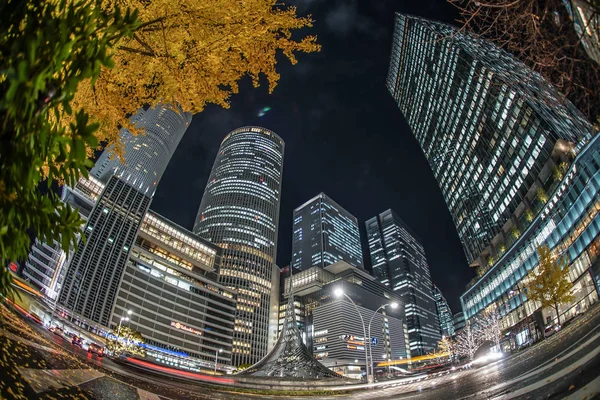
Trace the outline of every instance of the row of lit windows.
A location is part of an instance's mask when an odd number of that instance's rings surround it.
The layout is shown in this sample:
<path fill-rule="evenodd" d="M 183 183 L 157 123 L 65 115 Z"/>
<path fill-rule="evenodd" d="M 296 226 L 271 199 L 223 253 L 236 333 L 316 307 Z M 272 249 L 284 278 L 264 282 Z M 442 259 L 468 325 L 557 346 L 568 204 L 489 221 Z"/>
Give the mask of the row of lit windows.
<path fill-rule="evenodd" d="M 568 218 L 563 218 L 557 226 L 554 219 L 549 219 L 545 226 L 534 238 L 521 248 L 520 252 L 508 263 L 498 268 L 498 272 L 492 278 L 482 282 L 481 286 L 473 287 L 479 289 L 463 300 L 466 308 L 471 316 L 477 312 L 494 298 L 514 285 L 514 281 L 523 278 L 527 271 L 531 270 L 537 263 L 536 249 L 538 244 L 546 242 L 551 234 L 555 242 L 559 237 L 561 241 L 552 247 L 564 253 L 584 231 L 594 219 L 600 207 L 592 206 L 586 217 Z M 576 204 L 571 204 L 569 208 L 571 212 L 577 209 Z M 576 203 L 590 200 L 590 198 L 579 198 Z M 554 196 L 546 207 L 551 206 Z M 569 235 L 563 236 L 567 231 L 571 231 Z M 559 192 L 555 197 L 560 197 Z M 540 218 L 544 216 L 542 211 Z M 597 171 L 595 177 L 599 176 Z M 568 200 L 562 198 L 563 202 Z M 568 223 L 569 227 L 564 226 Z M 561 226 L 560 232 L 558 226 Z"/>

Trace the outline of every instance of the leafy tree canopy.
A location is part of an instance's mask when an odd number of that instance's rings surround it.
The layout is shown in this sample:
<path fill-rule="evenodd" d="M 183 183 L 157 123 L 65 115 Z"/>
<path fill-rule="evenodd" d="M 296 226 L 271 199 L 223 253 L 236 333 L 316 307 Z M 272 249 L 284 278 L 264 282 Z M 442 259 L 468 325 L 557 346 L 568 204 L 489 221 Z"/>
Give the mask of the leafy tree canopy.
<path fill-rule="evenodd" d="M 107 345 L 107 349 L 117 355 L 127 353 L 134 355 L 145 356 L 145 349 L 138 344 L 144 343 L 144 339 L 140 333 L 127 326 L 121 326 L 111 334 L 117 337 L 117 339 L 110 340 Z"/>
<path fill-rule="evenodd" d="M 73 99 L 81 81 L 94 82 L 102 69 L 112 66 L 111 50 L 118 40 L 132 32 L 138 25 L 135 13 L 123 12 L 116 6 L 111 14 L 104 13 L 95 0 L 63 1 L 16 1 L 0 2 L 0 118 L 0 264 L 0 295 L 11 292 L 11 278 L 5 266 L 9 261 L 26 259 L 32 234 L 44 241 L 60 240 L 66 251 L 75 240 L 76 234 L 82 222 L 77 212 L 60 202 L 49 186 L 56 178 L 73 185 L 80 175 L 86 175 L 91 162 L 86 159 L 86 147 L 96 147 L 98 142 L 94 134 L 98 126 L 90 122 L 86 112 L 73 109 Z M 44 176 L 49 180 L 47 188 L 40 188 L 39 184 Z"/>
<path fill-rule="evenodd" d="M 261 74 L 267 78 L 270 92 L 275 88 L 280 76 L 276 70 L 277 56 L 280 51 L 294 65 L 297 61 L 294 53 L 319 51 L 320 47 L 312 35 L 297 40 L 293 31 L 312 26 L 310 17 L 297 18 L 295 7 L 286 7 L 275 0 L 151 0 L 104 0 L 101 6 L 110 13 L 116 6 L 129 7 L 139 10 L 142 23 L 130 37 L 124 37 L 118 44 L 114 68 L 103 68 L 99 78 L 82 87 L 76 97 L 77 108 L 83 108 L 101 123 L 99 140 L 118 144 L 118 126 L 129 126 L 128 116 L 144 104 L 154 105 L 160 100 L 180 104 L 184 111 L 196 113 L 201 111 L 208 102 L 227 107 L 230 96 L 238 92 L 238 80 L 249 75 L 255 87 L 259 85 Z"/>
<path fill-rule="evenodd" d="M 527 295 L 529 299 L 540 303 L 543 308 L 548 307 L 553 307 L 557 316 L 558 323 L 560 323 L 559 309 L 558 308 L 560 304 L 568 303 L 573 301 L 574 297 L 571 292 L 573 284 L 569 279 L 569 267 L 565 258 L 563 257 L 558 258 L 554 256 L 548 246 L 544 245 L 538 247 L 539 264 L 538 268 L 530 273 L 529 280 L 527 284 Z"/>

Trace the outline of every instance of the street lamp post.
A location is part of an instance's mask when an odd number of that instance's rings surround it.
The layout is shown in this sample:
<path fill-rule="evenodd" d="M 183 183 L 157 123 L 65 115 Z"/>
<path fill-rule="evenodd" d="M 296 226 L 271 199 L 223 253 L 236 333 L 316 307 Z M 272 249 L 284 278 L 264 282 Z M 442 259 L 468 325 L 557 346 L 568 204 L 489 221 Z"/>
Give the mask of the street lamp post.
<path fill-rule="evenodd" d="M 371 339 L 371 324 L 375 315 L 381 309 L 389 305 L 393 308 L 397 308 L 398 303 L 394 302 L 385 304 L 381 306 L 374 312 L 369 321 L 368 328 L 368 337 L 367 334 L 367 329 L 365 329 L 365 325 L 363 317 L 354 301 L 340 288 L 336 288 L 334 294 L 338 297 L 345 296 L 354 306 L 361 320 L 362 325 L 363 329 L 364 340 L 365 360 L 365 368 L 367 380 L 368 383 L 373 383 L 374 378 L 373 376 L 372 353 L 370 337 Z"/>
<path fill-rule="evenodd" d="M 119 324 L 117 330 L 117 335 L 121 334 L 120 333 L 120 328 L 123 321 L 129 321 L 130 319 L 131 318 L 127 317 L 122 316 L 120 319 Z M 131 315 L 132 314 L 132 310 L 128 310 L 127 313 L 127 315 Z"/>
<path fill-rule="evenodd" d="M 121 317 L 119 323 L 117 330 L 117 334 L 121 333 L 120 332 L 120 328 L 122 324 L 123 321 L 129 321 L 129 318 L 127 317 Z"/>
<path fill-rule="evenodd" d="M 384 308 L 389 305 L 392 309 L 398 307 L 398 303 L 396 302 L 390 302 L 392 303 L 387 303 L 381 306 L 377 309 L 375 311 L 371 317 L 369 321 L 368 328 L 368 332 L 369 340 L 371 337 L 371 325 L 373 321 L 373 319 L 378 312 L 380 310 Z M 373 361 L 372 348 L 370 340 L 369 341 L 369 360 L 370 376 L 372 381 L 374 375 L 373 368 Z M 368 382 L 371 383 L 373 382 Z"/>
<path fill-rule="evenodd" d="M 366 330 L 364 321 L 363 317 L 354 301 L 345 293 L 343 291 L 341 288 L 336 288 L 334 294 L 338 297 L 345 296 L 353 305 L 357 312 L 360 318 L 362 324 L 364 341 L 365 361 L 365 370 L 368 383 L 370 380 L 368 368 L 368 358 L 367 341 Z"/>
<path fill-rule="evenodd" d="M 222 350 L 224 349 L 217 349 L 219 350 L 215 350 L 215 356 L 214 371 L 215 376 L 217 372 L 218 354 L 224 351 Z"/>

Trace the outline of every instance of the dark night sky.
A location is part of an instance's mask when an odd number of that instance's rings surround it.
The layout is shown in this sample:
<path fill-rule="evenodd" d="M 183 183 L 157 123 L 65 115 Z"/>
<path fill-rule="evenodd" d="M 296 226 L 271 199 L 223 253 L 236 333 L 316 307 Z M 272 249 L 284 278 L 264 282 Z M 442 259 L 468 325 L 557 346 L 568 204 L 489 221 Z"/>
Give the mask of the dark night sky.
<path fill-rule="evenodd" d="M 221 141 L 230 130 L 245 125 L 257 125 L 272 129 L 286 141 L 277 261 L 280 267 L 288 265 L 291 256 L 292 218 L 293 209 L 320 192 L 324 192 L 358 218 L 363 238 L 363 255 L 368 269 L 370 262 L 364 236 L 364 221 L 389 208 L 393 208 L 421 239 L 430 265 L 433 282 L 441 288 L 454 312 L 459 311 L 459 296 L 474 273 L 469 269 L 452 221 L 428 164 L 385 85 L 395 11 L 451 22 L 456 18 L 455 10 L 444 0 L 364 0 L 295 0 L 299 15 L 311 14 L 315 22 L 309 33 L 317 35 L 322 48 L 320 54 L 298 54 L 299 63 L 294 66 L 282 58 L 277 67 L 282 77 L 273 94 L 268 94 L 266 82 L 255 90 L 246 79 L 242 83 L 239 94 L 232 98 L 230 110 L 212 106 L 196 116 L 173 157 L 160 183 L 151 208 L 186 228 L 191 230 L 214 159 Z M 273 108 L 263 118 L 257 116 L 258 110 L 266 106 Z"/>

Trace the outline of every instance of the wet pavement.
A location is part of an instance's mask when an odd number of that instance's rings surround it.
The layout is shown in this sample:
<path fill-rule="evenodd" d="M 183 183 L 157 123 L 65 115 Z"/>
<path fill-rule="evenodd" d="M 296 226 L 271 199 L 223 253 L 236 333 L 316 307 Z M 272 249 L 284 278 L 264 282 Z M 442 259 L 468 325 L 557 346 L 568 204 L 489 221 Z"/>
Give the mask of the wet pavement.
<path fill-rule="evenodd" d="M 488 365 L 462 370 L 444 372 L 440 375 L 377 383 L 375 387 L 355 391 L 348 394 L 333 393 L 329 396 L 319 396 L 318 399 L 406 399 L 410 398 L 427 399 L 548 399 L 589 400 L 600 396 L 600 351 L 600 306 L 596 306 L 569 326 L 541 343 Z M 8 351 L 26 355 L 16 359 L 16 368 L 26 385 L 26 398 L 58 398 L 62 396 L 76 398 L 125 400 L 132 399 L 154 400 L 163 399 L 204 399 L 221 400 L 250 398 L 248 394 L 234 393 L 228 388 L 221 389 L 182 379 L 175 379 L 157 372 L 144 371 L 90 354 L 61 337 L 53 334 L 39 326 L 31 326 L 36 337 L 22 337 L 8 331 L 0 332 L 0 340 Z M 253 398 L 269 398 L 273 396 L 252 395 Z"/>

